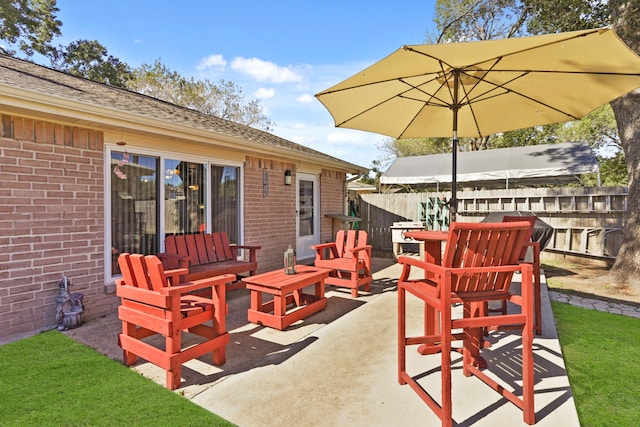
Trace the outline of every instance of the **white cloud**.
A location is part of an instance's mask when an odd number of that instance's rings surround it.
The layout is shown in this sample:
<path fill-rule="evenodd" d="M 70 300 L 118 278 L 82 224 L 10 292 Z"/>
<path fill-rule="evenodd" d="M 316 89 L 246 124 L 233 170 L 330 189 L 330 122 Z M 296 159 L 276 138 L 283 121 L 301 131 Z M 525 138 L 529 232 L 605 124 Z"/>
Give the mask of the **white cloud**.
<path fill-rule="evenodd" d="M 279 66 L 271 62 L 261 60 L 257 58 L 250 58 L 236 57 L 231 63 L 231 68 L 236 71 L 243 73 L 255 79 L 260 82 L 266 81 L 278 83 L 298 82 L 302 80 L 301 76 L 289 68 Z"/>
<path fill-rule="evenodd" d="M 295 135 L 291 137 L 291 140 L 299 144 L 307 146 L 311 146 L 316 140 L 313 136 L 301 135 Z"/>
<path fill-rule="evenodd" d="M 313 96 L 308 94 L 303 94 L 305 95 L 298 96 L 296 99 L 297 102 L 308 104 L 314 101 L 314 97 Z"/>
<path fill-rule="evenodd" d="M 266 99 L 273 98 L 275 95 L 275 90 L 273 89 L 264 88 L 260 88 L 253 93 L 254 97 L 258 98 L 259 99 Z"/>
<path fill-rule="evenodd" d="M 197 70 L 203 70 L 212 69 L 215 71 L 221 72 L 225 69 L 227 62 L 222 55 L 218 54 L 219 55 L 211 55 L 202 59 L 196 67 Z"/>
<path fill-rule="evenodd" d="M 340 132 L 330 132 L 327 136 L 327 142 L 331 144 L 343 144 L 359 146 L 363 146 L 370 145 L 370 137 L 368 138 L 366 134 L 362 133 Z"/>

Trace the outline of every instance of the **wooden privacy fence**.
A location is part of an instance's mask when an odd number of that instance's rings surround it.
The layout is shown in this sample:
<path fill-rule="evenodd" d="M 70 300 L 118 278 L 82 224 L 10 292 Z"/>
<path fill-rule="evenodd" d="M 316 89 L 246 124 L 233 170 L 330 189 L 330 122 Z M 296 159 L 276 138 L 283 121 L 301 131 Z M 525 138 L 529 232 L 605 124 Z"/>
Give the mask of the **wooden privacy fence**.
<path fill-rule="evenodd" d="M 579 257 L 596 258 L 609 261 L 614 259 L 621 245 L 624 216 L 627 209 L 627 187 L 566 187 L 562 188 L 538 188 L 503 190 L 479 190 L 458 192 L 458 221 L 479 222 L 490 212 L 501 211 L 531 211 L 554 229 L 553 237 L 543 253 L 550 254 L 571 255 Z M 394 222 L 407 221 L 418 221 L 423 223 L 427 229 L 447 229 L 448 207 L 442 203 L 443 198 L 449 201 L 451 193 L 407 193 L 385 194 L 359 194 L 359 213 L 361 220 L 360 228 L 368 231 L 370 243 L 375 251 L 392 251 L 391 227 Z"/>

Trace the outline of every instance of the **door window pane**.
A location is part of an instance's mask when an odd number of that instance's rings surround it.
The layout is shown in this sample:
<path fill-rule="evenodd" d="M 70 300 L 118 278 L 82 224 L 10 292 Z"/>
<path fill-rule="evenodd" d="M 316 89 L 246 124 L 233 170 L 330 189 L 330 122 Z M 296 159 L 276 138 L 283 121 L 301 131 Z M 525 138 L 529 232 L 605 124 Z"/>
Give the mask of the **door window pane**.
<path fill-rule="evenodd" d="M 314 192 L 314 181 L 300 180 L 299 185 L 299 236 L 308 236 L 314 234 L 314 201 L 313 196 Z"/>
<path fill-rule="evenodd" d="M 156 157 L 145 156 L 124 152 L 112 151 L 111 156 L 110 174 L 111 194 L 111 236 L 112 274 L 121 274 L 117 262 L 117 256 L 121 253 L 127 252 L 131 253 L 154 254 L 158 252 L 157 228 L 157 172 L 160 160 Z"/>

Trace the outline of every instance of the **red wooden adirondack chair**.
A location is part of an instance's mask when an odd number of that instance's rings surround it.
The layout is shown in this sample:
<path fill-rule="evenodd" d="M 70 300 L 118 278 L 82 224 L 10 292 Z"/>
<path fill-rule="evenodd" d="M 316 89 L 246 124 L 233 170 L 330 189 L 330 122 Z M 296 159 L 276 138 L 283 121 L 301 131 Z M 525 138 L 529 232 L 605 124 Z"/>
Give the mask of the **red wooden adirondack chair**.
<path fill-rule="evenodd" d="M 463 340 L 463 372 L 465 376 L 474 375 L 523 410 L 526 424 L 535 424 L 534 399 L 534 372 L 532 348 L 533 334 L 533 298 L 531 265 L 518 263 L 524 237 L 529 229 L 529 222 L 507 223 L 452 223 L 449 231 L 442 266 L 409 257 L 400 257 L 398 262 L 404 266 L 398 282 L 398 376 L 400 384 L 408 384 L 439 417 L 443 426 L 452 426 L 451 352 L 453 340 Z M 517 396 L 480 370 L 479 366 L 487 365 L 480 356 L 484 329 L 489 326 L 519 326 L 522 333 L 522 397 Z M 406 346 L 422 345 L 419 349 L 421 354 L 441 353 L 441 399 L 435 399 L 406 369 Z M 406 335 L 406 292 L 423 300 L 425 304 L 424 335 L 412 337 Z M 522 313 L 485 316 L 484 304 L 488 301 L 497 301 L 506 300 L 522 306 Z M 522 272 L 522 296 L 508 292 L 515 271 Z M 452 308 L 453 304 L 463 304 L 463 318 L 452 318 Z M 418 277 L 429 277 L 435 279 L 410 279 L 411 268 L 419 268 L 425 272 Z M 453 333 L 460 328 L 463 333 Z"/>
<path fill-rule="evenodd" d="M 334 270 L 326 280 L 325 284 L 350 288 L 352 297 L 357 298 L 359 286 L 363 286 L 364 291 L 369 291 L 372 279 L 371 270 L 371 245 L 367 245 L 367 233 L 362 230 L 339 230 L 336 235 L 336 241 L 312 246 L 316 251 L 315 266 Z"/>
<path fill-rule="evenodd" d="M 123 351 L 123 361 L 126 366 L 134 365 L 138 356 L 166 370 L 166 387 L 172 390 L 178 388 L 181 382 L 181 367 L 183 363 L 212 351 L 214 365 L 224 364 L 226 357 L 225 347 L 229 341 L 229 334 L 226 330 L 226 283 L 235 281 L 235 275 L 227 274 L 191 282 L 174 284 L 178 277 L 185 274 L 184 268 L 165 272 L 161 262 L 156 256 L 124 253 L 117 258 L 124 278 L 117 281 L 116 293 L 121 299 L 121 304 L 118 309 L 118 315 L 122 323 L 122 332 L 119 336 L 119 344 Z M 182 349 L 182 330 L 205 338 L 196 345 Z M 157 334 L 165 336 L 165 349 L 157 348 L 141 339 Z M 204 288 L 210 288 L 212 297 L 206 298 L 189 294 Z"/>

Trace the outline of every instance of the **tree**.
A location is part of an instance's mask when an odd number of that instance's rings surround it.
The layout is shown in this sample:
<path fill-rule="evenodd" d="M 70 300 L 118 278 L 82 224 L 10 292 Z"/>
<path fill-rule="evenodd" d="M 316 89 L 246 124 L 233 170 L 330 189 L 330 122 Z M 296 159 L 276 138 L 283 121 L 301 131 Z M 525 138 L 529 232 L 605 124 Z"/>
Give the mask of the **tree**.
<path fill-rule="evenodd" d="M 6 42 L 8 46 L 0 46 L 0 52 L 9 55 L 16 55 L 15 46 L 23 53 L 30 58 L 35 52 L 47 56 L 52 49 L 51 42 L 54 37 L 60 35 L 60 27 L 63 23 L 56 18 L 56 14 L 59 10 L 56 6 L 56 0 L 0 0 L 0 39 Z"/>
<path fill-rule="evenodd" d="M 528 8 L 522 7 L 521 3 L 514 0 L 436 0 L 436 14 L 434 20 L 440 33 L 437 39 L 437 43 L 497 39 L 519 36 L 524 34 L 524 23 L 528 15 Z"/>
<path fill-rule="evenodd" d="M 51 59 L 52 67 L 58 70 L 62 71 L 94 81 L 117 87 L 123 88 L 127 88 L 127 83 L 132 77 L 132 72 L 129 65 L 108 54 L 107 49 L 96 40 L 91 41 L 87 40 L 79 40 L 71 43 L 67 46 L 59 46 L 59 48 L 51 53 Z"/>
<path fill-rule="evenodd" d="M 177 72 L 170 69 L 158 59 L 153 65 L 145 64 L 134 70 L 132 77 L 127 83 L 128 89 L 203 113 L 268 131 L 272 130 L 273 124 L 263 113 L 259 100 L 253 100 L 246 102 L 241 88 L 232 82 L 221 80 L 217 86 L 208 80 L 198 80 L 184 77 Z"/>
<path fill-rule="evenodd" d="M 615 115 L 621 142 L 627 164 L 628 180 L 627 210 L 625 216 L 625 226 L 623 230 L 623 241 L 611 272 L 617 282 L 633 287 L 636 291 L 640 290 L 640 143 L 640 90 L 637 89 L 613 101 L 611 105 Z M 640 53 L 640 0 L 610 0 L 609 4 L 613 26 L 617 33 L 635 53 Z"/>

